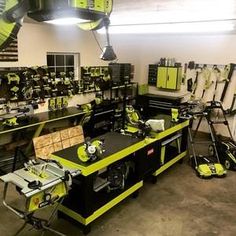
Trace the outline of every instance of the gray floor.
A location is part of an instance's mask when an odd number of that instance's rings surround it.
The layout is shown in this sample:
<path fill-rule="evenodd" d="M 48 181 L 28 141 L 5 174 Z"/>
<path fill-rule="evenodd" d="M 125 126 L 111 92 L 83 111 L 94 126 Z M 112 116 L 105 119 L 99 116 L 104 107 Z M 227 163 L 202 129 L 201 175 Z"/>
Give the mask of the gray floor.
<path fill-rule="evenodd" d="M 221 179 L 217 178 L 209 180 L 202 180 L 198 178 L 185 160 L 184 164 L 176 164 L 163 174 L 159 176 L 158 181 L 155 185 L 147 182 L 141 190 L 138 199 L 128 198 L 95 221 L 92 226 L 91 236 L 106 235 L 133 235 L 149 235 L 172 236 L 234 236 L 236 235 L 236 172 L 228 172 L 228 177 Z M 23 222 L 1 204 L 0 207 L 1 218 L 0 223 L 0 236 L 12 236 L 22 226 Z M 70 236 L 77 236 L 82 235 L 81 231 L 74 225 L 62 219 L 54 220 L 53 227 Z M 33 236 L 40 235 L 40 232 L 33 230 L 29 231 L 30 227 L 26 227 L 20 235 L 28 235 Z M 18 199 L 18 195 L 14 195 L 12 190 L 9 199 L 14 204 Z M 0 188 L 1 194 L 3 185 L 1 183 Z M 45 235 L 54 235 L 51 233 L 45 233 Z M 40 214 L 47 215 L 44 211 Z"/>

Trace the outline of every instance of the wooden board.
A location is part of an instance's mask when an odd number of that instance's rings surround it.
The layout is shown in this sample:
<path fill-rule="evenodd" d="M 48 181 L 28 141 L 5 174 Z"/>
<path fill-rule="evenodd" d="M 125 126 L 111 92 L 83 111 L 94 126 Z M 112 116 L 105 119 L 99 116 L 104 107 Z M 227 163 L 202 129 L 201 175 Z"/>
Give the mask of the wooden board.
<path fill-rule="evenodd" d="M 84 142 L 84 138 L 82 126 L 76 126 L 74 127 L 68 128 L 63 130 L 52 133 L 34 138 L 33 141 L 35 152 L 36 158 L 42 158 L 46 159 L 49 158 L 50 154 L 52 153 L 78 144 Z"/>

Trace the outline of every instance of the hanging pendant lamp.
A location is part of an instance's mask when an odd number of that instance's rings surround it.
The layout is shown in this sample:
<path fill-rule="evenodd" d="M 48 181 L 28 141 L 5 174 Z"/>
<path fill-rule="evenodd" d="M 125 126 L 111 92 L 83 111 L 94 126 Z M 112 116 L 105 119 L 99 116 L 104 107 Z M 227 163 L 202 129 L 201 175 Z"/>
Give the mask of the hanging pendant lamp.
<path fill-rule="evenodd" d="M 100 54 L 100 59 L 106 61 L 114 61 L 117 57 L 114 51 L 112 46 L 110 44 L 109 31 L 108 29 L 110 22 L 108 17 L 104 19 L 104 23 L 106 34 L 106 40 L 107 44 L 103 49 L 101 56 Z"/>

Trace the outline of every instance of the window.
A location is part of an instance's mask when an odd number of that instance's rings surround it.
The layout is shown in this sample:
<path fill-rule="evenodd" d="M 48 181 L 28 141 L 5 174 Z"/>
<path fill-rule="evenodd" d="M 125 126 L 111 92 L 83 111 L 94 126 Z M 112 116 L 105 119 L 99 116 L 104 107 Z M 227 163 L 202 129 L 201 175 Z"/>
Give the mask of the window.
<path fill-rule="evenodd" d="M 60 76 L 61 71 L 62 72 L 65 72 L 67 77 L 68 75 L 69 77 L 69 72 L 74 72 L 74 77 L 77 81 L 78 80 L 80 72 L 80 54 L 78 53 L 59 53 L 49 52 L 51 53 L 47 53 L 47 65 L 50 73 L 51 72 L 55 72 L 56 74 L 56 76 Z"/>

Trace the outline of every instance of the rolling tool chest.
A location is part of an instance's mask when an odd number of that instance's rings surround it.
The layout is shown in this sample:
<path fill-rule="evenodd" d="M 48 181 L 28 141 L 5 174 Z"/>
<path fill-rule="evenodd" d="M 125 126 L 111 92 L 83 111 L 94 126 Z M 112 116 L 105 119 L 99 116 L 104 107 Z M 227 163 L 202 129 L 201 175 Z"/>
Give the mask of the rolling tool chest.
<path fill-rule="evenodd" d="M 144 111 L 142 112 L 145 116 L 146 119 L 147 117 L 146 116 L 152 117 L 150 116 L 155 116 L 156 114 L 162 112 L 160 113 L 170 114 L 170 110 L 173 108 L 175 108 L 179 109 L 181 104 L 181 100 L 182 98 L 181 96 L 177 97 L 167 96 L 151 94 L 147 94 L 143 95 L 139 95 L 137 98 L 136 102 L 136 106 L 138 109 L 139 110 Z"/>

